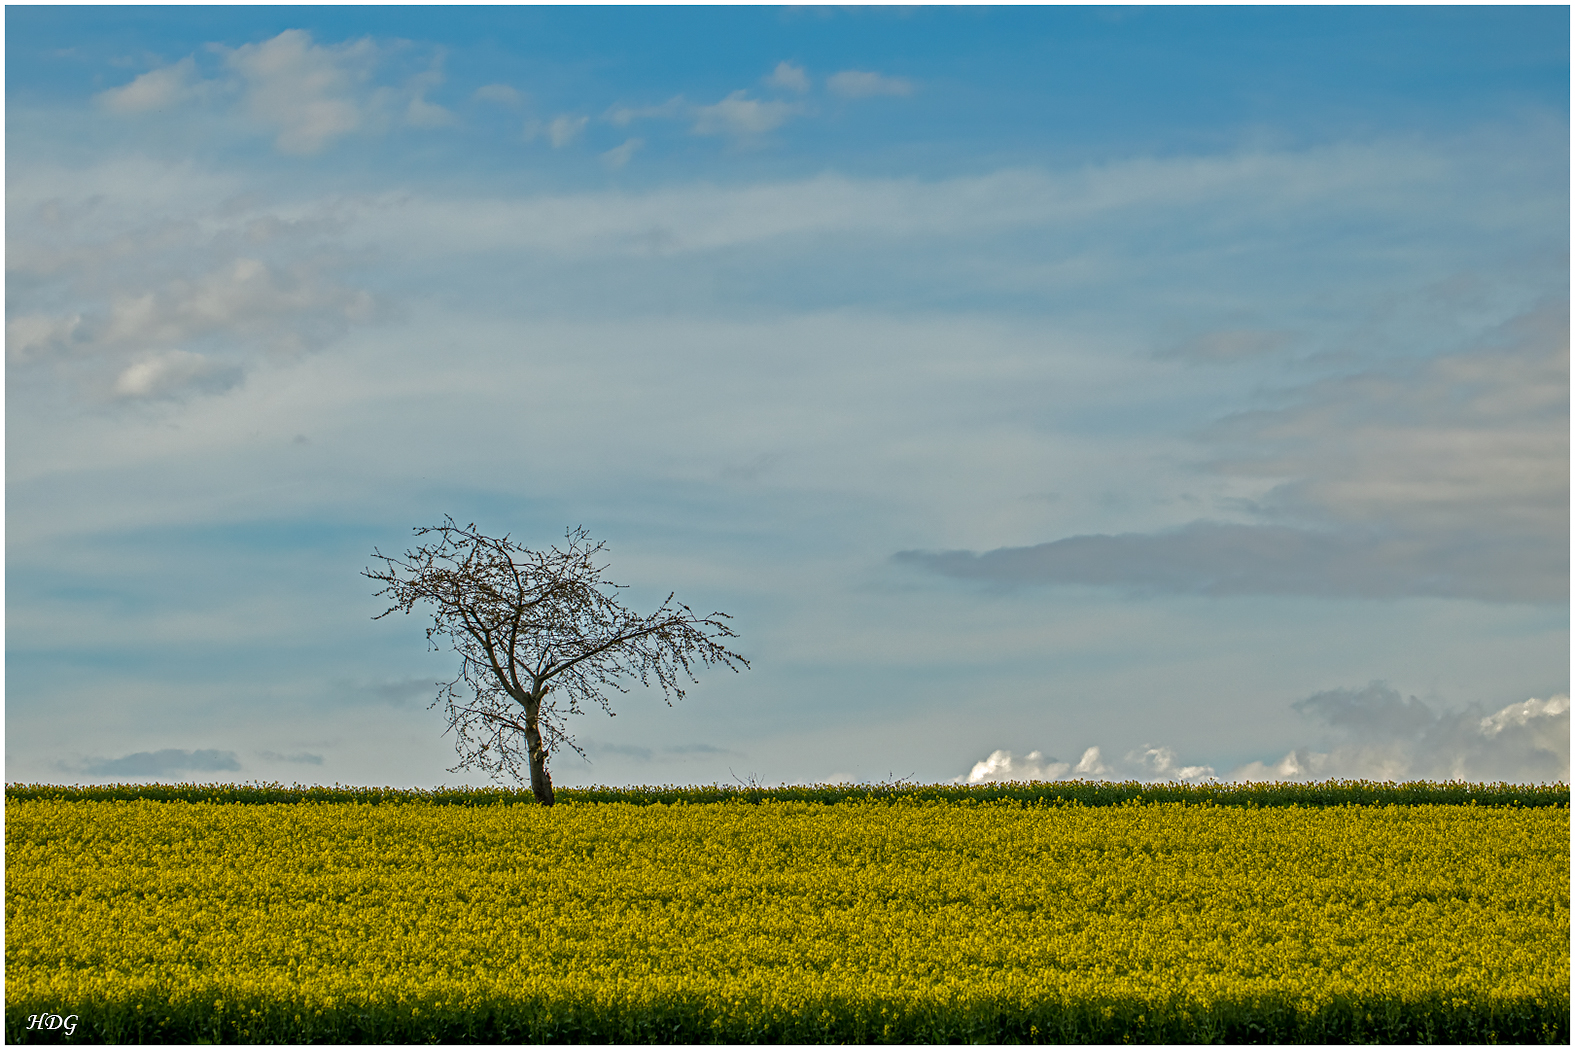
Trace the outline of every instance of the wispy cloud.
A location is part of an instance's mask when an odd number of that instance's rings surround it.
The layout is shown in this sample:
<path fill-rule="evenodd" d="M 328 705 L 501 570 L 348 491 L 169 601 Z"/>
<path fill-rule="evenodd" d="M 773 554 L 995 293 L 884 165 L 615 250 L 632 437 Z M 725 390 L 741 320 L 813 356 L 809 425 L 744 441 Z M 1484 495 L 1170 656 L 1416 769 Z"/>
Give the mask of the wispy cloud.
<path fill-rule="evenodd" d="M 505 105 L 516 106 L 523 103 L 524 97 L 520 91 L 510 85 L 502 83 L 495 83 L 482 86 L 476 89 L 472 97 L 480 101 L 487 101 Z"/>
<path fill-rule="evenodd" d="M 314 753 L 306 753 L 286 754 L 270 751 L 261 751 L 256 753 L 260 758 L 270 761 L 319 766 L 324 765 L 324 756 Z"/>
<path fill-rule="evenodd" d="M 103 199 L 66 222 L 42 220 L 28 233 L 25 220 L 13 223 L 9 250 L 13 274 L 31 274 L 55 291 L 37 304 L 67 305 L 58 312 L 18 309 L 6 320 L 7 354 L 13 366 L 67 371 L 106 400 L 162 400 L 233 389 L 260 355 L 282 361 L 320 347 L 376 313 L 371 294 L 341 283 L 326 269 L 333 224 L 212 202 L 208 223 L 172 223 L 159 214 L 160 204 L 123 202 L 143 217 L 121 226 L 119 208 Z"/>
<path fill-rule="evenodd" d="M 682 745 L 673 745 L 663 749 L 667 752 L 676 755 L 740 755 L 738 751 L 713 745 L 701 743 Z"/>
<path fill-rule="evenodd" d="M 1268 354 L 1284 346 L 1289 340 L 1284 332 L 1255 329 L 1222 329 L 1204 333 L 1164 349 L 1157 356 L 1164 358 L 1176 358 L 1216 364 L 1227 364 Z"/>
<path fill-rule="evenodd" d="M 620 145 L 601 154 L 602 161 L 610 168 L 616 170 L 626 166 L 638 150 L 644 146 L 645 140 L 637 137 L 628 139 Z"/>
<path fill-rule="evenodd" d="M 128 116 L 158 112 L 200 100 L 234 100 L 250 123 L 273 134 L 275 147 L 284 154 L 314 155 L 349 135 L 380 132 L 391 126 L 434 128 L 453 123 L 453 113 L 428 99 L 426 94 L 444 83 L 440 51 L 427 68 L 396 85 L 378 82 L 376 74 L 380 64 L 402 45 L 383 46 L 368 38 L 331 45 L 318 44 L 306 30 L 290 29 L 266 40 L 233 48 L 214 43 L 198 54 L 217 56 L 223 67 L 209 78 L 200 75 L 196 54 L 142 74 L 128 84 L 99 93 L 98 102 L 110 112 Z"/>
<path fill-rule="evenodd" d="M 115 397 L 131 399 L 161 399 L 176 398 L 189 393 L 220 393 L 241 382 L 242 372 L 238 366 L 213 361 L 202 355 L 178 350 L 170 350 L 149 355 L 127 367 L 115 380 L 113 390 Z"/>
<path fill-rule="evenodd" d="M 659 119 L 675 119 L 689 115 L 692 109 L 682 95 L 677 95 L 660 104 L 640 107 L 615 106 L 609 109 L 604 118 L 616 126 L 626 126 L 636 120 Z"/>
<path fill-rule="evenodd" d="M 199 89 L 199 79 L 194 58 L 189 56 L 172 65 L 154 69 L 140 75 L 128 84 L 101 92 L 96 97 L 98 102 L 110 111 L 123 114 L 138 114 L 159 111 L 179 105 L 196 96 Z"/>
<path fill-rule="evenodd" d="M 377 46 L 368 38 L 328 48 L 314 43 L 309 32 L 288 29 L 270 40 L 237 48 L 226 56 L 229 67 L 238 73 L 245 84 L 244 105 L 252 119 L 278 130 L 275 144 L 281 152 L 297 154 L 314 154 L 336 139 L 360 130 L 372 119 L 372 101 L 362 89 L 377 58 Z"/>
<path fill-rule="evenodd" d="M 1034 226 L 1066 228 L 1104 222 L 1114 235 L 1140 242 L 1151 218 L 1181 208 L 1207 222 L 1234 223 L 1244 214 L 1264 218 L 1311 199 L 1330 206 L 1359 197 L 1389 195 L 1399 185 L 1425 185 L 1438 173 L 1439 159 L 1404 148 L 1345 149 L 1131 162 L 1072 172 L 1013 170 L 927 182 L 908 179 L 857 179 L 833 175 L 725 189 L 692 187 L 635 194 L 569 193 L 510 199 L 420 201 L 401 196 L 397 215 L 368 200 L 358 203 L 379 213 L 365 218 L 399 233 L 389 222 L 421 223 L 431 208 L 450 224 L 420 230 L 434 248 L 488 250 L 503 244 L 580 254 L 597 251 L 631 228 L 646 228 L 657 222 L 682 230 L 684 242 L 699 251 L 735 247 L 787 236 L 832 235 L 859 237 L 976 236 Z M 340 201 L 336 214 L 349 218 L 356 202 Z M 742 128 L 760 127 L 745 115 Z M 718 132 L 734 127 L 723 120 Z"/>
<path fill-rule="evenodd" d="M 1568 573 L 1569 487 L 1569 303 L 1563 298 L 1539 306 L 1497 329 L 1466 352 L 1442 355 L 1416 365 L 1362 371 L 1294 392 L 1287 407 L 1231 417 L 1209 434 L 1222 454 L 1214 469 L 1240 477 L 1287 480 L 1265 495 L 1263 509 L 1272 516 L 1347 527 L 1386 526 L 1445 547 L 1451 537 L 1497 546 L 1491 557 L 1524 559 L 1524 571 Z M 1525 578 L 1522 590 L 1548 593 Z"/>
<path fill-rule="evenodd" d="M 903 97 L 914 93 L 914 84 L 906 78 L 886 76 L 876 72 L 848 70 L 828 76 L 826 83 L 827 89 L 833 94 L 849 98 L 861 98 L 882 96 Z"/>
<path fill-rule="evenodd" d="M 704 743 L 697 743 L 651 747 L 611 742 L 587 741 L 583 746 L 590 756 L 614 756 L 642 763 L 681 762 L 697 757 L 718 756 L 741 756 L 739 751 Z"/>
<path fill-rule="evenodd" d="M 1240 478 L 1282 480 L 1248 508 L 1262 523 L 1199 521 L 1158 533 L 1073 536 L 1036 545 L 987 551 L 899 552 L 895 560 L 946 575 L 1002 583 L 1114 586 L 1136 591 L 1208 594 L 1290 594 L 1374 598 L 1430 596 L 1505 602 L 1558 602 L 1567 599 L 1569 571 L 1568 304 L 1560 301 L 1527 313 L 1472 350 L 1389 371 L 1369 371 L 1315 385 L 1292 395 L 1289 407 L 1235 416 L 1213 429 L 1218 472 Z"/>
<path fill-rule="evenodd" d="M 701 135 L 730 135 L 740 137 L 758 136 L 773 130 L 801 111 L 799 104 L 772 100 L 750 99 L 744 90 L 733 92 L 718 103 L 696 107 L 693 133 Z"/>
<path fill-rule="evenodd" d="M 572 142 L 579 137 L 588 122 L 588 117 L 563 114 L 554 118 L 546 127 L 546 134 L 553 147 L 560 148 Z"/>
<path fill-rule="evenodd" d="M 437 696 L 443 684 L 428 676 L 401 679 L 365 682 L 339 680 L 332 683 L 335 692 L 351 704 L 385 705 L 398 708 L 429 705 Z"/>
<path fill-rule="evenodd" d="M 456 118 L 453 113 L 444 107 L 429 101 L 426 97 L 426 93 L 441 86 L 444 82 L 443 66 L 444 56 L 441 50 L 434 58 L 428 70 L 411 78 L 406 85 L 408 96 L 405 112 L 405 121 L 409 126 L 419 128 L 436 128 L 453 124 Z"/>
<path fill-rule="evenodd" d="M 809 80 L 804 68 L 783 60 L 775 68 L 771 74 L 763 78 L 763 82 L 771 86 L 801 93 L 809 91 L 810 85 Z"/>

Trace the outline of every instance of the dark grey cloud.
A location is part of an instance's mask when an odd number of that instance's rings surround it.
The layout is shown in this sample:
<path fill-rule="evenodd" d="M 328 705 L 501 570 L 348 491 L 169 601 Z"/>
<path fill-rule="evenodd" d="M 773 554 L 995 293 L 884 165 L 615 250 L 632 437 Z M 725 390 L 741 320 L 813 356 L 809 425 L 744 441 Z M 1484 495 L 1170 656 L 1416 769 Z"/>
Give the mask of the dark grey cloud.
<path fill-rule="evenodd" d="M 140 752 L 113 759 L 92 759 L 83 765 L 83 772 L 94 776 L 107 777 L 111 776 L 150 777 L 182 773 L 239 771 L 241 767 L 234 751 L 166 749 L 154 752 Z"/>
<path fill-rule="evenodd" d="M 1505 602 L 1553 602 L 1568 598 L 1569 548 L 1519 543 L 1484 544 L 1479 536 L 1386 535 L 1369 530 L 1345 532 L 1276 525 L 1249 525 L 1200 521 L 1160 533 L 1077 536 L 1027 547 L 1001 548 L 983 553 L 964 551 L 902 551 L 894 559 L 947 576 L 1008 584 L 1115 586 L 1139 593 L 1179 593 L 1209 595 L 1302 595 L 1391 599 L 1409 596 L 1453 597 Z"/>
<path fill-rule="evenodd" d="M 1357 778 L 1383 780 L 1431 779 L 1504 780 L 1519 782 L 1568 782 L 1570 763 L 1570 701 L 1566 694 L 1514 703 L 1495 709 L 1477 702 L 1458 710 L 1436 711 L 1415 697 L 1404 698 L 1384 682 L 1373 682 L 1363 689 L 1336 689 L 1315 694 L 1291 705 L 1294 709 L 1323 723 L 1330 736 L 1321 746 L 1296 747 L 1275 763 L 1254 762 L 1232 773 L 1236 780 Z"/>
<path fill-rule="evenodd" d="M 1404 698 L 1394 689 L 1381 682 L 1374 682 L 1362 690 L 1336 689 L 1318 693 L 1290 705 L 1298 712 L 1318 717 L 1331 727 L 1362 732 L 1376 732 L 1392 735 L 1402 735 L 1423 731 L 1435 721 L 1436 716 L 1426 705 L 1415 697 Z"/>

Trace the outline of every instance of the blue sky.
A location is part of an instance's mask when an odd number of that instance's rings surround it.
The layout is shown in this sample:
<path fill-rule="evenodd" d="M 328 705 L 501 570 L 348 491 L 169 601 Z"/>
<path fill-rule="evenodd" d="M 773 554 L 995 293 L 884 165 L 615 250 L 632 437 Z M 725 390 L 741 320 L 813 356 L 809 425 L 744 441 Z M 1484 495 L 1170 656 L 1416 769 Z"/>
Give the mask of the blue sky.
<path fill-rule="evenodd" d="M 455 660 L 426 650 L 418 619 L 385 620 L 360 569 L 445 514 L 538 545 L 579 524 L 610 545 L 610 573 L 638 606 L 666 595 L 733 614 L 750 672 L 708 673 L 675 708 L 637 690 L 570 727 L 589 756 L 554 759 L 559 784 L 1103 776 L 1568 779 L 1568 9 L 1564 8 L 720 9 L 715 8 L 7 8 L 7 778 L 11 780 L 224 779 L 423 785 L 466 782 L 430 701 Z"/>

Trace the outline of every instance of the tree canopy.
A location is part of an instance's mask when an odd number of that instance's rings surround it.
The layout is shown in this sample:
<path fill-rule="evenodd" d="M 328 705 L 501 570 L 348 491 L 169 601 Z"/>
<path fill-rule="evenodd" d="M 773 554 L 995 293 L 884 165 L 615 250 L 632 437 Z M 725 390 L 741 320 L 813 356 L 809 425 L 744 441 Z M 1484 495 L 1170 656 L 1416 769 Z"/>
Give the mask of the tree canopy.
<path fill-rule="evenodd" d="M 430 604 L 433 621 L 425 632 L 432 649 L 450 647 L 462 657 L 458 676 L 442 687 L 432 706 L 443 702 L 461 761 L 452 771 L 479 767 L 496 779 L 528 780 L 538 801 L 551 806 L 554 797 L 546 759 L 560 746 L 578 751 L 564 721 L 594 705 L 612 714 L 610 692 L 627 693 L 632 680 L 659 688 L 667 704 L 682 698 L 697 666 L 749 667 L 748 661 L 723 643 L 736 636 L 720 611 L 701 617 L 670 595 L 654 612 L 640 615 L 617 600 L 622 586 L 607 579 L 597 557 L 607 548 L 579 527 L 566 530 L 564 545 L 534 551 L 504 536 L 495 539 L 445 516 L 444 524 L 413 529 L 423 544 L 399 557 L 372 552 L 380 567 L 362 574 L 385 585 L 377 594 L 392 603 L 378 618 Z"/>

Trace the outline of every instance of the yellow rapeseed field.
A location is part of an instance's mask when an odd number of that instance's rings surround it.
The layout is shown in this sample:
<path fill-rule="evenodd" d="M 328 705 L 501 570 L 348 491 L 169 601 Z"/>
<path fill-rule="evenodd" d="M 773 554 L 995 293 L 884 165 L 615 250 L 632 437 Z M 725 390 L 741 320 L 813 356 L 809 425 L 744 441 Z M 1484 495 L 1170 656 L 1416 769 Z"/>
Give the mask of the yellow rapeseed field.
<path fill-rule="evenodd" d="M 1335 1038 L 1568 1039 L 1569 815 L 1567 807 L 1373 806 L 1254 808 L 1172 804 L 1101 806 L 942 802 L 496 805 L 491 806 L 36 801 L 6 803 L 6 988 L 8 1040 L 63 1037 L 27 1029 L 29 1015 L 75 1015 L 78 1039 L 587 1039 L 773 1040 Z"/>

